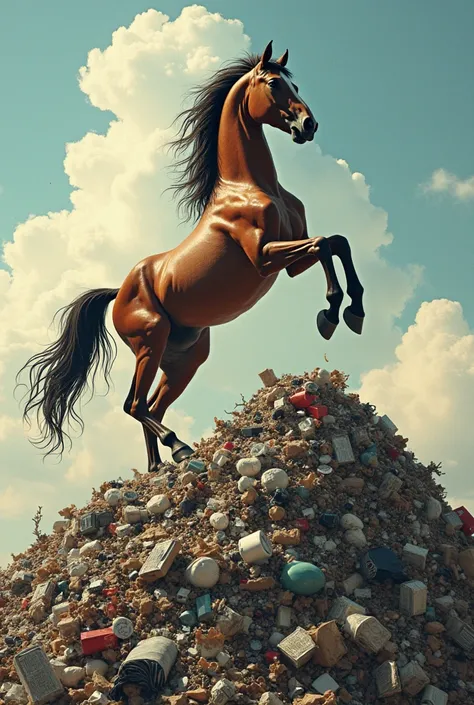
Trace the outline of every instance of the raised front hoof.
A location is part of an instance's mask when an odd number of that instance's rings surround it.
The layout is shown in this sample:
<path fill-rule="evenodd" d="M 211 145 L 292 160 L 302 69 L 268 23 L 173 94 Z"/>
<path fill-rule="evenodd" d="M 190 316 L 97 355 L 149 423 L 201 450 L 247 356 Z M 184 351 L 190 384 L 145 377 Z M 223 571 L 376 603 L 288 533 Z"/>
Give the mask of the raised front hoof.
<path fill-rule="evenodd" d="M 344 311 L 343 316 L 345 322 L 349 329 L 355 333 L 359 335 L 362 333 L 363 325 L 364 321 L 364 317 L 354 315 L 348 306 Z"/>
<path fill-rule="evenodd" d="M 174 462 L 178 464 L 195 454 L 194 453 L 193 449 L 186 444 L 182 443 L 175 448 L 172 452 L 172 458 Z"/>
<path fill-rule="evenodd" d="M 323 310 L 318 313 L 317 320 L 317 326 L 320 333 L 324 339 L 329 340 L 332 336 L 338 324 L 337 323 L 333 323 L 328 319 L 324 310 Z"/>

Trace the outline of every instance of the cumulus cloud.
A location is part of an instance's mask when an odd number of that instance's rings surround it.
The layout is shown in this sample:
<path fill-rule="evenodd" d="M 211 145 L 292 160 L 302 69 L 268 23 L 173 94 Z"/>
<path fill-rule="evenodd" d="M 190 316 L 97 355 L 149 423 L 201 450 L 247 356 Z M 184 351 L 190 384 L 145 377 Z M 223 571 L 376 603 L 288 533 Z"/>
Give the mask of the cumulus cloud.
<path fill-rule="evenodd" d="M 474 415 L 474 335 L 463 316 L 462 306 L 457 302 L 441 299 L 423 303 L 417 313 L 415 322 L 403 336 L 395 352 L 396 362 L 363 374 L 360 394 L 362 399 L 376 405 L 379 413 L 387 413 L 398 427 L 402 435 L 409 436 L 411 448 L 422 462 L 441 461 L 447 477 L 443 478 L 449 491 L 448 496 L 455 506 L 474 504 L 474 487 L 471 480 L 472 448 L 470 422 Z"/>
<path fill-rule="evenodd" d="M 79 75 L 80 88 L 95 107 L 115 114 L 105 135 L 89 133 L 76 143 L 67 144 L 64 167 L 71 185 L 71 209 L 30 218 L 17 227 L 3 254 L 8 271 L 0 271 L 0 399 L 3 407 L 0 419 L 1 488 L 0 535 L 6 537 L 16 552 L 29 542 L 34 502 L 45 505 L 45 526 L 53 520 L 54 511 L 73 501 L 79 505 L 87 499 L 91 486 L 127 473 L 132 466 L 145 471 L 145 450 L 140 425 L 121 411 L 130 384 L 134 361 L 128 349 L 118 339 L 118 356 L 113 369 L 114 390 L 107 396 L 97 396 L 81 410 L 86 429 L 59 466 L 49 461 L 42 465 L 40 453 L 27 442 L 13 395 L 14 375 L 29 356 L 56 338 L 57 331 L 49 326 L 54 313 L 85 289 L 101 286 L 118 287 L 134 264 L 145 256 L 174 247 L 190 230 L 179 225 L 170 195 L 161 193 L 169 184 L 168 157 L 161 147 L 171 136 L 170 123 L 181 108 L 183 95 L 190 86 L 203 80 L 224 61 L 251 48 L 242 23 L 195 6 L 185 8 L 175 21 L 154 9 L 137 16 L 129 27 L 118 28 L 106 50 L 93 49 Z M 208 433 L 213 416 L 232 406 L 239 392 L 252 392 L 258 371 L 270 365 L 280 372 L 314 368 L 328 351 L 331 367 L 339 366 L 353 373 L 384 365 L 401 337 L 396 322 L 421 279 L 422 269 L 415 264 L 401 268 L 389 265 L 384 255 L 393 238 L 387 229 L 387 213 L 370 202 L 370 190 L 362 173 L 352 172 L 346 161 L 322 154 L 316 144 L 298 150 L 285 135 L 270 132 L 269 136 L 282 183 L 305 201 L 311 235 L 347 234 L 353 246 L 354 259 L 367 291 L 367 320 L 365 335 L 358 339 L 342 326 L 329 344 L 317 337 L 314 321 L 316 312 L 325 306 L 325 280 L 320 266 L 291 281 L 285 274 L 270 295 L 242 319 L 212 332 L 213 352 L 192 387 L 167 415 L 167 422 L 188 442 Z"/>
<path fill-rule="evenodd" d="M 442 168 L 433 171 L 429 181 L 421 186 L 425 192 L 439 193 L 446 192 L 460 201 L 466 201 L 474 198 L 474 176 L 469 177 L 462 179 Z"/>

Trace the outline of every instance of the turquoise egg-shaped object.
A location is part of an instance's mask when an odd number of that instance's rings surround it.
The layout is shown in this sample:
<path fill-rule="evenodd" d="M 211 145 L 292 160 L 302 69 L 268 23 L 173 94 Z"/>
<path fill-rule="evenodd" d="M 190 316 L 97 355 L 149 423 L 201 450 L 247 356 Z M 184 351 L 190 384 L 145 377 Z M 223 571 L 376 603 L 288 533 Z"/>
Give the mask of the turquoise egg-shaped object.
<path fill-rule="evenodd" d="M 300 561 L 294 561 L 284 566 L 280 579 L 282 586 L 293 593 L 299 595 L 312 595 L 322 590 L 325 585 L 325 576 L 321 569 L 311 563 Z"/>

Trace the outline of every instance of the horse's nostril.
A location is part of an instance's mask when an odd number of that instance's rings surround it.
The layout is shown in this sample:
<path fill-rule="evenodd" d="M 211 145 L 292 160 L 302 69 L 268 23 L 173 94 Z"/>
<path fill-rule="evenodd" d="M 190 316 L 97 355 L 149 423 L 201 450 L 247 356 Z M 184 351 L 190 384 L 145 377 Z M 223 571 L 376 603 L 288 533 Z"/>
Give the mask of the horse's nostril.
<path fill-rule="evenodd" d="M 305 132 L 310 132 L 314 130 L 315 128 L 315 124 L 312 118 L 308 116 L 304 118 L 302 125 Z"/>

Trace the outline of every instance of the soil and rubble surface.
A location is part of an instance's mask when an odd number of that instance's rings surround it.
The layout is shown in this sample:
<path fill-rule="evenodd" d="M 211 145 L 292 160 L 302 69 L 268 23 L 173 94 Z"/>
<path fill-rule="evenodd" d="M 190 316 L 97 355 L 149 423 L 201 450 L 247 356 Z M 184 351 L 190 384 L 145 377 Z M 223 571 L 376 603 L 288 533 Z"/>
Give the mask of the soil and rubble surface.
<path fill-rule="evenodd" d="M 50 536 L 42 536 L 0 574 L 0 705 L 53 702 L 103 704 L 120 699 L 133 705 L 154 702 L 187 705 L 197 703 L 249 705 L 338 705 L 474 704 L 474 631 L 473 624 L 474 544 L 466 525 L 447 503 L 439 466 L 420 464 L 391 420 L 347 390 L 347 376 L 318 368 L 298 378 L 288 375 L 277 378 L 270 369 L 261 373 L 261 388 L 223 420 L 215 419 L 215 433 L 195 446 L 195 455 L 178 465 L 164 462 L 156 474 L 127 469 L 94 491 L 86 508 L 63 508 Z M 161 636 L 178 653 L 158 692 L 125 681 L 119 697 L 116 690 L 118 670 L 138 642 Z M 21 653 L 36 646 L 45 663 L 38 671 L 52 677 L 44 683 Z M 158 544 L 164 548 L 152 567 L 147 559 Z"/>

